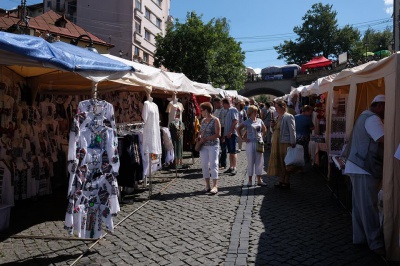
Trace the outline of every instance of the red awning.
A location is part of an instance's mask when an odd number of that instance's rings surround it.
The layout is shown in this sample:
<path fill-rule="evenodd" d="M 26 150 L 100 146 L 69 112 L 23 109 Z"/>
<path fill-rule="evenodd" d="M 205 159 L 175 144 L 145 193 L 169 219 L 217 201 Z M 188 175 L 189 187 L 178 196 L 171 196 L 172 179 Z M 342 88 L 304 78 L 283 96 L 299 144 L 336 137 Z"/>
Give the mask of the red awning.
<path fill-rule="evenodd" d="M 310 61 L 302 65 L 301 68 L 301 69 L 303 73 L 306 69 L 323 67 L 328 66 L 332 64 L 332 61 L 328 59 L 323 56 L 319 56 L 312 58 Z"/>

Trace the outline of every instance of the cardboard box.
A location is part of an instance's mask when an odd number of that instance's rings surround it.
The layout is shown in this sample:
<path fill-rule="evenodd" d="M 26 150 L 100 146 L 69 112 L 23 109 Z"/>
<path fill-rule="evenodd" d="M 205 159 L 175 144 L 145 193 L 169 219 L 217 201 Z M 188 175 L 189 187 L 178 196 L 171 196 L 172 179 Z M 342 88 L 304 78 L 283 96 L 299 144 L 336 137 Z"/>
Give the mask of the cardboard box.
<path fill-rule="evenodd" d="M 0 232 L 3 231 L 7 230 L 9 227 L 10 215 L 10 211 L 12 206 L 10 205 L 8 205 L 0 204 Z"/>

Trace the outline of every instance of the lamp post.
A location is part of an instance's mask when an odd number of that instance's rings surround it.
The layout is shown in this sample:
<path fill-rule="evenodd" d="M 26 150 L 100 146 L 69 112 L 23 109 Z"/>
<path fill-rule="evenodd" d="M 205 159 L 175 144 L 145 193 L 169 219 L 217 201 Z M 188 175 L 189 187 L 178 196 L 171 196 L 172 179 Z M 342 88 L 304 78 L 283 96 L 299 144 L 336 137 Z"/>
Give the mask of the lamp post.
<path fill-rule="evenodd" d="M 89 35 L 84 34 L 82 35 L 81 35 L 77 38 L 76 39 L 72 39 L 70 42 L 70 44 L 74 44 L 73 45 L 77 46 L 80 40 L 85 37 L 89 39 L 89 45 L 86 46 L 86 48 L 90 51 L 97 53 L 98 53 L 98 52 L 93 45 L 93 41 Z"/>
<path fill-rule="evenodd" d="M 392 39 L 390 43 L 391 45 L 391 52 L 394 53 L 394 40 Z"/>
<path fill-rule="evenodd" d="M 366 43 L 364 44 L 365 48 L 365 64 L 367 61 L 367 53 L 368 43 Z"/>
<path fill-rule="evenodd" d="M 382 54 L 381 56 L 382 50 L 382 44 L 379 45 L 380 49 L 380 59 L 382 59 Z"/>

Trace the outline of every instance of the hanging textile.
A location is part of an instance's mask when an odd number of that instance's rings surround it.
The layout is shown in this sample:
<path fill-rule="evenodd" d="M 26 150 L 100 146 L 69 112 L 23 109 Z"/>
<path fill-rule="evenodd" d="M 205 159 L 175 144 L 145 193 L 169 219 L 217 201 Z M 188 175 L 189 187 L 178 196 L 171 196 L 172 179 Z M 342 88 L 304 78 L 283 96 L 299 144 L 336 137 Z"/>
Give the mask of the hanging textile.
<path fill-rule="evenodd" d="M 70 234 L 74 234 L 79 237 L 90 238 L 99 238 L 102 234 L 103 227 L 108 231 L 113 232 L 113 223 L 112 216 L 116 215 L 120 209 L 118 198 L 118 186 L 116 176 L 118 174 L 120 163 L 118 153 L 118 141 L 115 126 L 113 106 L 107 102 L 93 99 L 83 101 L 78 104 L 78 112 L 74 120 L 74 125 L 71 129 L 68 155 L 69 163 L 68 168 L 70 176 L 68 191 L 69 202 L 65 220 L 65 228 Z"/>

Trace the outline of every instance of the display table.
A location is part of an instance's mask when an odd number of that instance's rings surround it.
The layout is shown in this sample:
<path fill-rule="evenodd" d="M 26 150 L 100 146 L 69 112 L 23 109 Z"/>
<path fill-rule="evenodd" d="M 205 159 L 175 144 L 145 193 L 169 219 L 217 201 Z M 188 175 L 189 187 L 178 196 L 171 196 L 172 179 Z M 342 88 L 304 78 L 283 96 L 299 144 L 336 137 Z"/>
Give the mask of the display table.
<path fill-rule="evenodd" d="M 10 211 L 12 206 L 10 205 L 8 205 L 0 204 L 0 232 L 3 231 L 7 230 L 9 227 L 10 215 Z"/>
<path fill-rule="evenodd" d="M 331 165 L 332 165 L 330 173 L 331 173 L 331 177 L 329 181 L 329 185 L 332 190 L 332 195 L 336 197 L 339 201 L 346 209 L 351 210 L 352 185 L 349 176 L 345 175 L 344 172 L 346 162 L 346 158 L 342 156 L 330 154 L 331 161 L 332 161 Z"/>
<path fill-rule="evenodd" d="M 319 151 L 327 152 L 327 144 L 314 141 L 310 141 L 309 144 L 309 152 L 311 159 L 312 164 L 318 165 L 320 164 Z"/>

